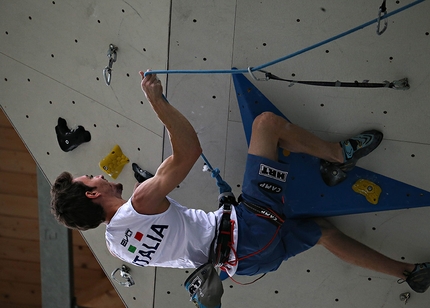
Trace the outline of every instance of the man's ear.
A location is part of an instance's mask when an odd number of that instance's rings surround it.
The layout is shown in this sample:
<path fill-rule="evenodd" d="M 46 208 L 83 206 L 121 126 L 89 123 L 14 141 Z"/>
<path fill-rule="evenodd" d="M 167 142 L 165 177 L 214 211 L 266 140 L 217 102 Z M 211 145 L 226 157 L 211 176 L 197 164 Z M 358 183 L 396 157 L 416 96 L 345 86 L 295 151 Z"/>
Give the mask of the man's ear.
<path fill-rule="evenodd" d="M 89 199 L 94 199 L 100 196 L 100 193 L 98 191 L 94 190 L 92 191 L 88 191 L 85 193 L 86 197 L 91 198 Z"/>

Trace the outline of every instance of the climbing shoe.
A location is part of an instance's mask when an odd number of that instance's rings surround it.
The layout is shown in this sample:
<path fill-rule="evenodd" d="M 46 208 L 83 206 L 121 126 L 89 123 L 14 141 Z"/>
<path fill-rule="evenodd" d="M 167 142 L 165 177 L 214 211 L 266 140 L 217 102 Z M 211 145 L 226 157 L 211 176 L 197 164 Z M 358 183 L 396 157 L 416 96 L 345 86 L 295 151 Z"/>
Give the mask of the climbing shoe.
<path fill-rule="evenodd" d="M 134 172 L 134 176 L 139 183 L 141 183 L 150 178 L 154 176 L 154 175 L 147 171 L 140 168 L 136 163 L 132 163 L 132 168 Z"/>
<path fill-rule="evenodd" d="M 337 185 L 346 179 L 346 173 L 354 168 L 358 160 L 370 153 L 379 146 L 383 138 L 383 134 L 376 130 L 369 130 L 349 139 L 339 143 L 342 148 L 344 157 L 344 163 L 332 163 L 325 160 L 321 160 L 320 165 L 320 172 L 325 183 L 329 186 Z"/>
<path fill-rule="evenodd" d="M 419 293 L 423 293 L 429 288 L 430 284 L 430 262 L 426 262 L 428 263 L 415 264 L 415 269 L 411 272 L 405 272 L 406 278 L 407 276 L 406 280 L 400 279 L 398 281 L 399 285 L 401 283 L 407 282 L 412 289 L 416 292 Z"/>

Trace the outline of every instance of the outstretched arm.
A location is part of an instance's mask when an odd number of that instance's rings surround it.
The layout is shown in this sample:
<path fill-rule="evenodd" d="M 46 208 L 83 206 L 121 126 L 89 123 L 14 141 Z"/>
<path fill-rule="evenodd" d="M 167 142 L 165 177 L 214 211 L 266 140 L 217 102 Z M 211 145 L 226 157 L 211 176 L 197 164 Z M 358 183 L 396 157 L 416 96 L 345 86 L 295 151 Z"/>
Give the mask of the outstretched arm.
<path fill-rule="evenodd" d="M 133 205 L 136 211 L 142 214 L 156 214 L 164 212 L 169 206 L 166 196 L 183 181 L 195 163 L 202 151 L 197 135 L 194 129 L 187 119 L 175 108 L 167 102 L 163 96 L 163 89 L 161 83 L 155 74 L 149 74 L 145 77 L 143 72 L 139 72 L 142 78 L 141 87 L 153 109 L 162 123 L 164 124 L 168 132 L 172 148 L 172 155 L 161 164 L 153 178 L 147 180 L 136 188 L 133 198 Z"/>

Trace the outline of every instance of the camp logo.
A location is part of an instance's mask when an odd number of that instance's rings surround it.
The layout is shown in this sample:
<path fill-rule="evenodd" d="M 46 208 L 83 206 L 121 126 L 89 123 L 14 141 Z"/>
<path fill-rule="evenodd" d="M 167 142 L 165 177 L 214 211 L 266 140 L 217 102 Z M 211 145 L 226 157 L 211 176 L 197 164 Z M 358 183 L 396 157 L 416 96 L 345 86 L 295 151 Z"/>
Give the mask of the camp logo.
<path fill-rule="evenodd" d="M 257 185 L 263 190 L 270 193 L 275 193 L 277 194 L 282 192 L 282 187 L 276 184 L 269 182 L 261 182 Z"/>
<path fill-rule="evenodd" d="M 268 166 L 264 164 L 260 164 L 259 175 L 260 175 L 277 180 L 282 182 L 286 182 L 288 172 L 282 171 Z"/>

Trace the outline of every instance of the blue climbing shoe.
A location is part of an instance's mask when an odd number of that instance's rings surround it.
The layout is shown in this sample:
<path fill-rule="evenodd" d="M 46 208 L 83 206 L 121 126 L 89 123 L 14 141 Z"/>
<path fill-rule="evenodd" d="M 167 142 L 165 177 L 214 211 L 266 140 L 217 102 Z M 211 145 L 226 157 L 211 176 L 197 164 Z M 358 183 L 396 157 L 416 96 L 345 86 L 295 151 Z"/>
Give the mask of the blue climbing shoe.
<path fill-rule="evenodd" d="M 400 279 L 399 278 L 398 283 L 402 283 L 407 282 L 408 284 L 412 289 L 413 290 L 418 293 L 423 293 L 429 288 L 430 284 L 430 262 L 426 262 L 426 263 L 417 264 L 415 265 L 415 269 L 410 273 L 406 272 L 405 274 L 407 278 L 405 279 L 407 280 Z"/>
<path fill-rule="evenodd" d="M 369 154 L 378 147 L 381 142 L 383 138 L 383 134 L 376 130 L 369 130 L 371 131 L 366 131 L 360 134 L 345 141 L 341 141 L 340 144 L 343 150 L 344 156 L 344 163 L 339 165 L 340 169 L 346 172 L 351 170 L 356 164 L 359 159 Z"/>
<path fill-rule="evenodd" d="M 347 178 L 347 172 L 353 169 L 359 159 L 369 154 L 380 145 L 384 135 L 379 131 L 375 130 L 369 130 L 349 139 L 339 143 L 343 150 L 344 159 L 344 163 L 332 163 L 325 160 L 321 160 L 320 165 L 320 172 L 325 183 L 329 186 L 333 186 L 339 184 Z"/>

